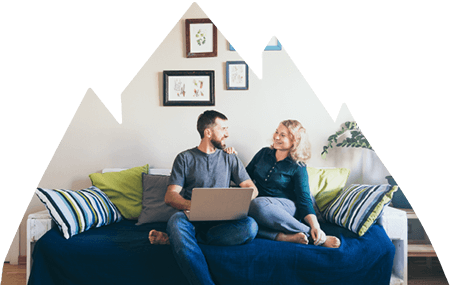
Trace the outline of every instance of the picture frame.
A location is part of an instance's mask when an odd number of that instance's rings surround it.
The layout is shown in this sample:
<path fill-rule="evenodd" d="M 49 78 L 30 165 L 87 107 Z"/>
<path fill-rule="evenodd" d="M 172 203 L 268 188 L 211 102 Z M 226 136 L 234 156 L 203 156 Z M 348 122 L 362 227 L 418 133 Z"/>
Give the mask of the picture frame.
<path fill-rule="evenodd" d="M 185 22 L 186 46 L 186 58 L 212 57 L 217 57 L 217 29 L 210 19 L 205 18 L 201 19 L 186 19 Z"/>
<path fill-rule="evenodd" d="M 214 70 L 179 70 L 177 71 L 163 71 L 163 106 L 215 106 Z"/>
<path fill-rule="evenodd" d="M 273 37 L 269 42 L 267 46 L 265 47 L 264 51 L 278 51 L 282 50 L 282 46 L 281 44 L 276 37 Z M 231 51 L 235 51 L 234 47 L 229 42 L 229 50 Z"/>
<path fill-rule="evenodd" d="M 248 65 L 244 61 L 226 61 L 226 90 L 249 90 Z"/>

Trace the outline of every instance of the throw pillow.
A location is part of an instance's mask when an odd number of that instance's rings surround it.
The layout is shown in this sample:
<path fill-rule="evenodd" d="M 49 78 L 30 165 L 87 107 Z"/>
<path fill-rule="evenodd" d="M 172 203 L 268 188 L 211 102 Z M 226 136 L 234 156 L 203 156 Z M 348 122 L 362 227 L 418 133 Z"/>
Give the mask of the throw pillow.
<path fill-rule="evenodd" d="M 159 222 L 167 222 L 172 215 L 178 210 L 164 203 L 164 199 L 170 177 L 162 175 L 151 175 L 143 173 L 142 174 L 143 193 L 142 204 L 142 211 L 138 219 L 137 225 L 141 225 L 146 223 Z"/>
<path fill-rule="evenodd" d="M 119 211 L 103 192 L 95 186 L 88 188 L 76 191 L 61 189 L 53 189 L 37 188 L 36 193 L 37 197 L 44 203 L 50 214 L 54 222 L 56 223 L 66 239 L 95 227 L 99 227 L 123 220 Z"/>
<path fill-rule="evenodd" d="M 324 218 L 329 222 L 334 223 L 351 231 L 361 236 L 368 230 L 381 214 L 385 206 L 389 204 L 398 186 L 394 186 L 386 184 L 378 185 L 368 185 L 352 184 L 340 193 L 327 207 L 323 213 Z"/>
<path fill-rule="evenodd" d="M 97 187 L 104 192 L 119 210 L 123 217 L 127 219 L 137 219 L 142 209 L 142 192 L 143 194 L 141 173 L 148 173 L 149 168 L 148 164 L 144 166 L 131 168 L 129 169 L 117 172 L 95 173 L 89 175 L 93 185 Z"/>
<path fill-rule="evenodd" d="M 307 168 L 309 179 L 310 191 L 316 202 L 318 209 L 322 212 L 331 201 L 337 196 L 340 191 L 344 188 L 350 174 L 350 170 L 346 168 L 326 168 L 322 169 L 310 167 Z"/>

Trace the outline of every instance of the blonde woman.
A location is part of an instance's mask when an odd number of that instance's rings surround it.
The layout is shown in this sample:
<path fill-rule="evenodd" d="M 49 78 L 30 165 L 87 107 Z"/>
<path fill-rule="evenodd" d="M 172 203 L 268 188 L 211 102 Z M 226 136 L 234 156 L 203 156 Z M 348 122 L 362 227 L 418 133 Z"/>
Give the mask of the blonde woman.
<path fill-rule="evenodd" d="M 259 192 L 258 197 L 253 200 L 250 206 L 249 215 L 256 220 L 259 226 L 258 236 L 264 238 L 273 240 L 305 244 L 309 243 L 337 249 L 340 245 L 340 241 L 337 237 L 325 235 L 320 226 L 314 210 L 309 188 L 307 168 L 305 163 L 311 156 L 310 145 L 305 128 L 297 120 L 286 120 L 281 122 L 273 135 L 273 142 L 271 146 L 263 148 L 256 154 L 246 168 L 247 172 L 254 182 Z"/>

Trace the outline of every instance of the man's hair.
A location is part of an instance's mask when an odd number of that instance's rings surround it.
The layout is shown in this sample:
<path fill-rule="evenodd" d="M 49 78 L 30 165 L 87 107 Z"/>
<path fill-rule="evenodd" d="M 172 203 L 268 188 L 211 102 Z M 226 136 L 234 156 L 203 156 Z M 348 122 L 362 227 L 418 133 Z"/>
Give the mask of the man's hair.
<path fill-rule="evenodd" d="M 223 114 L 219 112 L 213 110 L 209 110 L 199 115 L 197 123 L 197 129 L 202 140 L 204 137 L 204 133 L 205 129 L 209 128 L 213 128 L 215 126 L 215 122 L 217 118 L 224 120 L 228 120 L 226 116 Z"/>

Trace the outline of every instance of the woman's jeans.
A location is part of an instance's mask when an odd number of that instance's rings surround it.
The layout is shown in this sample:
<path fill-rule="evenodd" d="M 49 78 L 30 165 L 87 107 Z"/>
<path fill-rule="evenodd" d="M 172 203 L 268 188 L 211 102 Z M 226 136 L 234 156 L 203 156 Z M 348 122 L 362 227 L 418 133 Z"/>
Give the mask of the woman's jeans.
<path fill-rule="evenodd" d="M 258 227 L 253 218 L 248 217 L 240 220 L 221 222 L 190 222 L 187 218 L 184 212 L 176 212 L 169 220 L 167 226 L 167 231 L 175 258 L 180 268 L 190 284 L 214 284 L 204 256 L 198 244 L 199 243 L 224 246 L 231 245 L 238 245 L 250 242 L 254 239 L 258 231 Z"/>
<path fill-rule="evenodd" d="M 258 197 L 251 201 L 249 212 L 249 216 L 255 219 L 259 227 L 258 233 L 258 237 L 274 240 L 279 232 L 282 232 L 286 234 L 298 233 L 300 232 L 305 234 L 308 239 L 310 235 L 310 227 L 296 219 L 294 216 L 296 212 L 296 205 L 292 200 L 284 198 L 264 197 Z"/>

